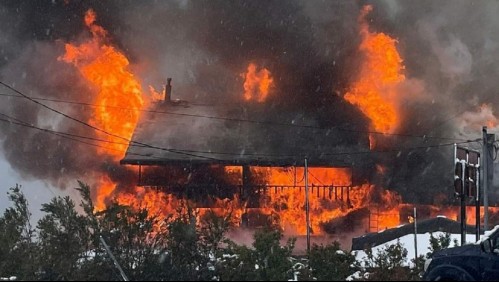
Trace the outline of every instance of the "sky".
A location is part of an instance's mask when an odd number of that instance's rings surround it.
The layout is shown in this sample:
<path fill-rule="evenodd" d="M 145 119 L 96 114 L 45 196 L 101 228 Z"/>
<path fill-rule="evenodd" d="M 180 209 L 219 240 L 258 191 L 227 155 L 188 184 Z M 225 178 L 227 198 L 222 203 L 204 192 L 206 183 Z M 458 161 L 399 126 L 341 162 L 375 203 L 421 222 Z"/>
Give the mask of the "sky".
<path fill-rule="evenodd" d="M 41 213 L 38 211 L 43 203 L 49 202 L 52 197 L 54 197 L 53 191 L 58 191 L 52 189 L 41 181 L 29 181 L 24 179 L 16 172 L 12 169 L 9 163 L 2 157 L 0 160 L 0 179 L 1 183 L 0 192 L 0 210 L 2 211 L 11 206 L 11 202 L 8 199 L 7 193 L 11 187 L 15 187 L 17 183 L 22 186 L 22 192 L 26 195 L 33 217 L 39 218 Z"/>
<path fill-rule="evenodd" d="M 63 197 L 68 196 L 75 200 L 79 199 L 78 194 L 71 191 L 65 191 L 52 187 L 48 184 L 40 180 L 30 180 L 24 179 L 15 171 L 11 168 L 10 164 L 6 161 L 2 155 L 0 155 L 0 210 L 3 214 L 4 210 L 12 206 L 12 204 L 8 198 L 8 193 L 12 187 L 15 187 L 18 183 L 20 186 L 22 191 L 27 198 L 30 210 L 32 214 L 31 222 L 33 226 L 44 214 L 40 211 L 42 204 L 47 203 L 53 198 L 59 196 Z"/>

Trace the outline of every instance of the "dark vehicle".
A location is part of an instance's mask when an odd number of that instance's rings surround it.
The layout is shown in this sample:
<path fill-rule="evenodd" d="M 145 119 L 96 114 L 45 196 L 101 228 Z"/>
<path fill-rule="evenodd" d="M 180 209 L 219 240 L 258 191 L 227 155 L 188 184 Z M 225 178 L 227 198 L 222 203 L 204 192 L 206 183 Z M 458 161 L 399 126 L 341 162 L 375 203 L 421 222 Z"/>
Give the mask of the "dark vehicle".
<path fill-rule="evenodd" d="M 490 232 L 487 232 L 485 236 L 477 243 L 442 250 L 435 253 L 425 264 L 425 272 L 423 278 L 426 281 L 499 281 L 499 225 Z"/>

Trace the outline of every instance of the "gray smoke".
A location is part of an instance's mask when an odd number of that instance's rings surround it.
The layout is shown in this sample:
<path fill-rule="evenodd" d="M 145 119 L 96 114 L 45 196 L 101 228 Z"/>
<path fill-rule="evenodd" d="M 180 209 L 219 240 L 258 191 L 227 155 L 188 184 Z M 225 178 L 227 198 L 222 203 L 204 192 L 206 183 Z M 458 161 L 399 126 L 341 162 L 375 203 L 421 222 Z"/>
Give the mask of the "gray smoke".
<path fill-rule="evenodd" d="M 494 92 L 499 38 L 496 15 L 499 6 L 496 2 L 440 1 L 285 1 L 184 1 L 75 1 L 29 2 L 7 1 L 0 4 L 0 79 L 33 96 L 87 102 L 91 102 L 92 92 L 73 67 L 56 59 L 63 53 L 63 43 L 79 41 L 86 36 L 82 17 L 89 7 L 96 11 L 98 23 L 108 30 L 113 42 L 129 56 L 134 72 L 141 79 L 145 90 L 149 84 L 160 90 L 167 77 L 174 77 L 173 98 L 209 104 L 221 102 L 234 105 L 242 97 L 241 76 L 250 61 L 271 70 L 276 86 L 264 109 L 257 109 L 257 119 L 287 121 L 304 119 L 324 128 L 336 126 L 368 131 L 368 121 L 359 110 L 345 102 L 341 97 L 356 78 L 362 57 L 358 50 L 360 40 L 357 19 L 363 4 L 372 4 L 374 9 L 367 19 L 372 30 L 386 33 L 399 40 L 398 48 L 405 63 L 407 81 L 401 89 L 415 97 L 404 103 L 404 122 L 399 132 L 403 134 L 471 138 L 479 138 L 480 128 L 476 128 L 476 134 L 464 135 L 459 132 L 460 117 L 466 111 L 474 111 L 482 102 L 497 106 L 498 99 Z M 359 155 L 351 158 L 358 168 L 357 176 L 359 181 L 369 180 L 400 192 L 406 201 L 428 203 L 452 201 L 452 160 L 450 147 L 433 148 L 408 152 L 397 148 L 428 146 L 453 141 L 427 138 L 392 137 L 383 137 L 380 149 L 394 151 L 388 153 Z M 1 123 L 2 148 L 7 159 L 15 169 L 27 177 L 46 179 L 59 186 L 75 178 L 92 177 L 92 170 L 105 171 L 119 179 L 128 174 L 123 168 L 98 158 L 93 148 L 44 133 Z M 1 97 L 0 111 L 41 127 L 93 137 L 94 132 L 22 99 Z M 352 151 L 365 151 L 366 133 L 344 131 L 337 144 L 350 147 Z M 90 114 L 90 108 L 56 104 L 57 108 L 86 121 Z M 375 164 L 382 164 L 388 168 L 387 176 L 376 178 Z"/>

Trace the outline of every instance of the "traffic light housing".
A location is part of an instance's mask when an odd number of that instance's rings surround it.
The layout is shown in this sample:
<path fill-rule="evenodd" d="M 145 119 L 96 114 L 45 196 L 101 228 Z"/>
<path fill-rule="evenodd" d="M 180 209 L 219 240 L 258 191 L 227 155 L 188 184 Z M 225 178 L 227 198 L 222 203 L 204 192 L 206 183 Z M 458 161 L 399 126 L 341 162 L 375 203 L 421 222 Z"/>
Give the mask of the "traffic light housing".
<path fill-rule="evenodd" d="M 455 170 L 454 183 L 455 193 L 457 197 L 463 193 L 464 177 L 464 165 L 462 162 L 458 161 L 456 161 L 455 166 Z"/>
<path fill-rule="evenodd" d="M 466 188 L 466 196 L 470 197 L 474 197 L 476 193 L 476 168 L 472 165 L 467 164 L 466 173 L 465 178 L 467 183 Z"/>

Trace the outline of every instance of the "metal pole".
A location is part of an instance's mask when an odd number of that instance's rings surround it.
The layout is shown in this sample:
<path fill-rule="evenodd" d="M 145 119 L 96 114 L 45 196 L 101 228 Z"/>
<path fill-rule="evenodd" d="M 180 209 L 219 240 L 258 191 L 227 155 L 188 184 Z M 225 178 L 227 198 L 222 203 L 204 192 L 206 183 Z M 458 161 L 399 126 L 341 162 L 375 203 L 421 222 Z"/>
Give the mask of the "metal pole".
<path fill-rule="evenodd" d="M 307 247 L 307 252 L 309 255 L 310 251 L 310 220 L 309 201 L 309 196 L 308 177 L 308 163 L 306 157 L 305 160 L 305 170 L 304 174 L 305 182 L 305 190 L 306 218 L 306 225 Z"/>
<path fill-rule="evenodd" d="M 417 214 L 416 207 L 414 207 L 414 235 L 415 253 L 415 260 L 417 263 L 418 255 L 417 238 L 418 231 L 417 230 Z"/>
<path fill-rule="evenodd" d="M 462 188 L 460 197 L 461 201 L 461 246 L 463 246 L 466 242 L 466 232 L 467 234 L 466 225 L 466 190 L 469 183 L 465 177 L 468 164 L 468 153 L 466 153 L 466 161 L 461 161 L 463 169 L 462 172 L 462 178 L 461 176 L 462 182 Z"/>
<path fill-rule="evenodd" d="M 98 236 L 100 241 L 103 245 L 108 254 L 111 258 L 118 269 L 124 281 L 129 281 L 128 278 L 121 267 L 116 259 L 112 253 L 109 247 L 105 241 L 102 236 Z"/>
<path fill-rule="evenodd" d="M 466 160 L 459 159 L 457 153 L 458 151 L 457 144 L 454 144 L 454 160 L 455 164 L 460 163 L 462 170 L 460 171 L 461 175 L 460 174 L 459 179 L 461 186 L 461 190 L 455 192 L 459 193 L 460 205 L 460 216 L 461 220 L 460 224 L 461 238 L 461 245 L 464 245 L 466 240 L 466 213 L 465 198 L 466 184 L 469 182 L 465 180 L 465 171 L 467 170 L 468 152 L 466 152 Z"/>
<path fill-rule="evenodd" d="M 475 171 L 474 172 L 476 173 L 475 178 L 476 183 L 474 184 L 476 185 L 475 198 L 476 219 L 476 241 L 480 241 L 480 195 L 481 197 L 480 190 L 480 176 L 481 176 L 480 172 L 481 166 L 480 168 L 480 163 L 481 157 L 480 159 L 480 154 L 478 154 L 478 159 Z"/>
<path fill-rule="evenodd" d="M 484 232 L 488 230 L 488 221 L 489 217 L 488 212 L 488 177 L 489 173 L 488 172 L 489 152 L 487 138 L 487 127 L 483 125 L 482 133 L 483 131 L 483 150 L 482 157 L 483 161 L 482 165 L 483 169 L 483 194 L 484 216 Z"/>

